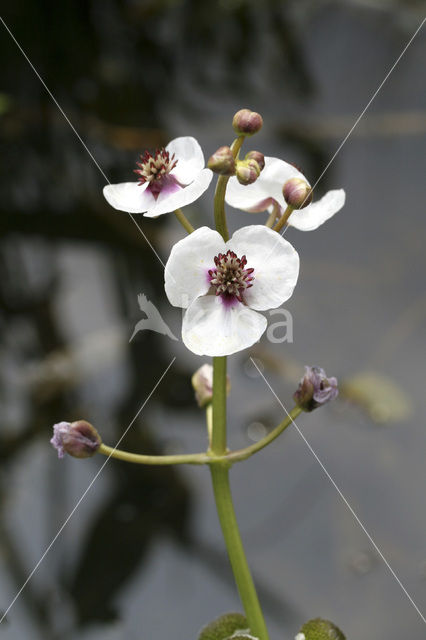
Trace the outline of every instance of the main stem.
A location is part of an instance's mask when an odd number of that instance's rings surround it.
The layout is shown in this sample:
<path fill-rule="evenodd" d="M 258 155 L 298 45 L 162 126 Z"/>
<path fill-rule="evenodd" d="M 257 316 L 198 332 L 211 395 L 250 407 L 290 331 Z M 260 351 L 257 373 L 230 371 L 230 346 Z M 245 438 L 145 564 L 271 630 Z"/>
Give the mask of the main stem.
<path fill-rule="evenodd" d="M 251 633 L 261 640 L 269 640 L 268 632 L 245 554 L 240 534 L 233 504 L 229 480 L 229 463 L 222 463 L 218 462 L 210 467 L 217 511 L 234 576 L 240 597 L 244 608 Z M 213 429 L 211 445 L 211 453 L 215 455 L 223 455 L 226 451 L 226 357 L 215 357 L 213 361 Z"/>
<path fill-rule="evenodd" d="M 229 180 L 229 176 L 221 176 L 218 177 L 214 199 L 214 214 L 216 230 L 221 234 L 226 243 L 229 239 L 229 233 L 227 225 L 224 203 L 225 201 L 225 195 L 227 184 Z M 237 157 L 244 140 L 244 136 L 240 136 L 233 141 L 231 148 L 234 158 L 238 158 Z"/>

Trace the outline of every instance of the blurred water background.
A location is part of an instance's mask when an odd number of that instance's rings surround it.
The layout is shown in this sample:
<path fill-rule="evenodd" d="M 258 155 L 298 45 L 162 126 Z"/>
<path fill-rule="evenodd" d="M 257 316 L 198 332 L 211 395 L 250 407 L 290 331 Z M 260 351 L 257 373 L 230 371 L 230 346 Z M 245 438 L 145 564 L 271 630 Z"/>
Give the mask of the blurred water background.
<path fill-rule="evenodd" d="M 189 376 L 203 361 L 169 338 L 145 330 L 128 342 L 141 315 L 136 294 L 143 292 L 158 307 L 174 333 L 180 335 L 181 313 L 169 306 L 164 293 L 162 264 L 128 216 L 111 209 L 101 195 L 105 180 L 3 26 L 0 28 L 0 171 L 0 346 L 0 611 L 6 609 L 105 459 L 58 461 L 49 443 L 52 423 L 84 417 L 94 423 L 110 445 L 120 437 L 174 356 L 176 361 L 123 441 L 123 448 L 156 453 L 202 450 L 205 445 L 204 420 L 193 399 Z M 421 610 L 426 616 L 425 409 L 424 377 L 426 308 L 425 271 L 426 32 L 422 29 L 317 187 L 317 197 L 330 188 L 345 187 L 348 204 L 333 220 L 311 234 L 289 230 L 287 237 L 301 254 L 301 275 L 287 308 L 293 316 L 294 343 L 273 345 L 266 340 L 231 359 L 232 391 L 229 404 L 230 446 L 243 447 L 282 419 L 282 409 L 249 360 L 254 356 L 271 385 L 287 407 L 304 364 L 319 364 L 343 383 L 338 402 L 298 421 L 301 430 Z M 231 142 L 233 112 L 247 106 L 262 113 L 266 125 L 248 147 L 296 163 L 314 183 L 425 15 L 425 2 L 226 0 L 24 1 L 3 6 L 2 16 L 111 182 L 130 180 L 137 154 L 183 134 L 197 137 L 207 158 L 217 147 Z M 208 471 L 203 468 L 143 468 L 110 460 L 1 625 L 4 640 L 137 640 L 152 638 L 195 639 L 201 626 L 223 612 L 240 609 L 214 509 Z M 289 430 L 274 445 L 233 470 L 232 479 L 241 529 L 273 639 L 292 639 L 303 621 L 319 615 L 334 620 L 351 639 L 425 637 L 424 623 L 295 429 Z M 183 232 L 172 216 L 137 221 L 163 261 Z M 186 211 L 193 224 L 212 224 L 211 190 Z M 231 229 L 255 220 L 247 214 L 230 210 Z"/>

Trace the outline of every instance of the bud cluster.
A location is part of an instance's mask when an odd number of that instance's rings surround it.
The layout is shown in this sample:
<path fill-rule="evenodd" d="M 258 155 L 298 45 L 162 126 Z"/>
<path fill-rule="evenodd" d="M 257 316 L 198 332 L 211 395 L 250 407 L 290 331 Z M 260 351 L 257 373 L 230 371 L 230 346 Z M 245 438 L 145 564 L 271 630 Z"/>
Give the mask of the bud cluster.
<path fill-rule="evenodd" d="M 249 185 L 256 181 L 265 165 L 264 157 L 262 153 L 257 151 L 252 151 L 245 155 L 244 160 L 238 161 L 236 167 L 236 177 L 240 184 L 245 185 Z"/>

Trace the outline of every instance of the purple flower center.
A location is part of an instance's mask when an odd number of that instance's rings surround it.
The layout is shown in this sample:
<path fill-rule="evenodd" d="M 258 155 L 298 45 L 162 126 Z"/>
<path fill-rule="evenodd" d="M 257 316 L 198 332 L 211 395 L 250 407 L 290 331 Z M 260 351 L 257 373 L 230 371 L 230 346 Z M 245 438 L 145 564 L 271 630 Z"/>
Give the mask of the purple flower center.
<path fill-rule="evenodd" d="M 226 254 L 219 254 L 214 258 L 215 268 L 208 271 L 208 273 L 211 285 L 215 287 L 217 296 L 221 295 L 224 300 L 229 301 L 236 298 L 239 302 L 243 302 L 243 295 L 246 289 L 250 288 L 254 279 L 253 272 L 254 268 L 246 268 L 247 260 L 245 255 L 240 258 L 232 251 L 228 250 Z"/>
<path fill-rule="evenodd" d="M 140 162 L 136 163 L 139 168 L 133 171 L 139 176 L 139 185 L 149 182 L 149 189 L 156 198 L 165 184 L 175 182 L 172 177 L 168 175 L 176 166 L 178 161 L 173 153 L 172 157 L 164 147 L 156 150 L 154 156 L 147 151 L 140 155 Z"/>

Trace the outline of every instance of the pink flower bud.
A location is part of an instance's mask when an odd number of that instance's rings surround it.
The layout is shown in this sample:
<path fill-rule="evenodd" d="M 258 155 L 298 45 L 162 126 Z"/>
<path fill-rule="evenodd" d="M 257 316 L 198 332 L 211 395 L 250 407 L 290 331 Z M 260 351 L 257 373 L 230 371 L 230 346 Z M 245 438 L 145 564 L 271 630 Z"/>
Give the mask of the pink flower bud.
<path fill-rule="evenodd" d="M 338 393 L 337 380 L 335 377 L 327 378 L 325 372 L 322 368 L 305 366 L 305 374 L 299 384 L 299 386 L 293 397 L 297 405 L 305 411 L 309 412 L 337 397 Z"/>
<path fill-rule="evenodd" d="M 77 458 L 85 458 L 93 456 L 99 448 L 102 442 L 101 438 L 96 429 L 88 422 L 84 420 L 79 420 L 72 423 L 66 422 L 61 422 L 53 426 L 54 435 L 50 441 L 53 447 L 57 449 L 59 458 L 63 458 L 65 453 Z"/>
<path fill-rule="evenodd" d="M 235 160 L 232 152 L 230 148 L 226 146 L 222 146 L 211 156 L 207 164 L 208 168 L 212 170 L 212 171 L 221 175 L 230 176 L 235 175 Z"/>
<path fill-rule="evenodd" d="M 191 379 L 192 385 L 194 389 L 197 402 L 200 407 L 205 407 L 212 401 L 213 393 L 213 367 L 209 364 L 204 364 L 194 373 Z M 226 389 L 228 395 L 230 391 L 230 381 L 229 376 L 227 376 L 226 383 Z"/>
<path fill-rule="evenodd" d="M 263 122 L 262 116 L 258 113 L 252 111 L 248 109 L 242 109 L 237 112 L 234 116 L 233 121 L 233 126 L 234 130 L 237 134 L 246 136 L 250 136 L 258 132 L 262 128 Z"/>
<path fill-rule="evenodd" d="M 253 159 L 238 161 L 236 167 L 236 176 L 239 183 L 243 185 L 248 185 L 254 183 L 260 175 L 261 170 L 257 161 Z"/>
<path fill-rule="evenodd" d="M 283 196 L 288 205 L 295 209 L 301 209 L 307 206 L 312 202 L 313 194 L 312 188 L 303 180 L 299 178 L 292 178 L 285 183 L 283 189 Z"/>
<path fill-rule="evenodd" d="M 265 161 L 264 154 L 258 151 L 251 151 L 246 154 L 245 159 L 246 160 L 255 160 L 257 163 L 261 171 L 263 170 L 265 165 Z"/>

